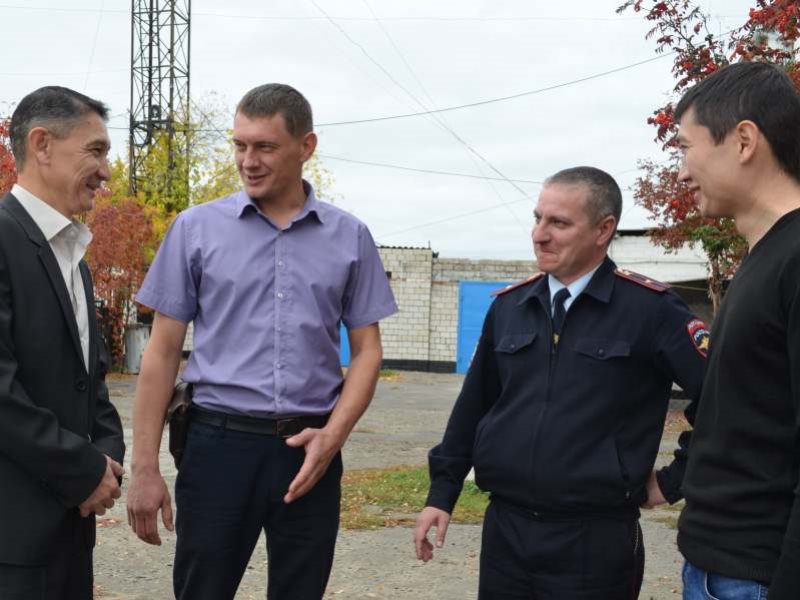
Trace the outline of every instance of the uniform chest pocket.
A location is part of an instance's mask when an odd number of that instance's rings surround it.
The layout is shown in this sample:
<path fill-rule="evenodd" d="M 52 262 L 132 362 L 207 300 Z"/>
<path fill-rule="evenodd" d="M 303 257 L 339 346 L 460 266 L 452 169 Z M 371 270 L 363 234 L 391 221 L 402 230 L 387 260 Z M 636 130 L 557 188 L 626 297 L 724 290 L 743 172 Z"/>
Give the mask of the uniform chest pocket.
<path fill-rule="evenodd" d="M 531 345 L 536 337 L 536 332 L 530 333 L 509 334 L 502 336 L 495 345 L 495 351 L 499 353 L 508 354 L 513 354 Z"/>
<path fill-rule="evenodd" d="M 630 346 L 629 342 L 622 340 L 618 340 L 594 338 L 584 338 L 576 342 L 574 348 L 577 353 L 600 360 L 606 360 L 614 358 L 622 358 L 630 356 Z"/>

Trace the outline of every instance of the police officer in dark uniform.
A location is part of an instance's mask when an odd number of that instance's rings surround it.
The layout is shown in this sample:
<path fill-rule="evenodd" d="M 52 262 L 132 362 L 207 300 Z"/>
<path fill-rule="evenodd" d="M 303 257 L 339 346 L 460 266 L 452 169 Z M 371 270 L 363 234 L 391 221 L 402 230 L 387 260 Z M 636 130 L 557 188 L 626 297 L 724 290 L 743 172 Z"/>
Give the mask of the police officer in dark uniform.
<path fill-rule="evenodd" d="M 546 181 L 535 210 L 534 247 L 541 274 L 499 292 L 488 313 L 477 349 L 442 440 L 429 454 L 431 489 L 415 530 L 416 555 L 427 562 L 434 552 L 427 531 L 436 526 L 436 546 L 442 546 L 450 516 L 470 467 L 474 467 L 477 485 L 492 494 L 484 522 L 480 568 L 480 599 L 629 600 L 638 597 L 644 558 L 638 508 L 678 501 L 690 434 L 683 434 L 671 465 L 653 472 L 673 382 L 677 382 L 692 400 L 686 412 L 691 423 L 705 368 L 706 328 L 668 286 L 617 268 L 606 252 L 620 218 L 622 200 L 619 187 L 610 175 L 592 167 L 575 167 L 557 173 Z"/>

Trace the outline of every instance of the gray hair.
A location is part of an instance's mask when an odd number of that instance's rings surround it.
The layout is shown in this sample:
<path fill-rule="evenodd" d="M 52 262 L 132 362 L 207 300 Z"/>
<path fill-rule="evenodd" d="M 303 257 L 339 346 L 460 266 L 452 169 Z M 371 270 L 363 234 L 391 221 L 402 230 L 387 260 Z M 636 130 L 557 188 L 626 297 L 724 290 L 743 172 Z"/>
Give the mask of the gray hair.
<path fill-rule="evenodd" d="M 557 184 L 572 185 L 584 185 L 588 190 L 586 211 L 591 221 L 596 224 L 608 216 L 613 216 L 618 226 L 621 217 L 622 207 L 622 196 L 621 191 L 617 183 L 611 175 L 597 168 L 588 166 L 580 166 L 562 170 L 554 174 L 545 181 L 545 185 Z"/>
<path fill-rule="evenodd" d="M 27 134 L 35 127 L 44 127 L 55 137 L 61 139 L 67 137 L 73 128 L 83 116 L 89 113 L 97 113 L 105 122 L 108 117 L 108 109 L 105 104 L 68 88 L 57 86 L 47 86 L 38 89 L 25 96 L 16 107 L 11 117 L 9 136 L 12 150 L 18 170 L 22 169 L 26 159 Z"/>

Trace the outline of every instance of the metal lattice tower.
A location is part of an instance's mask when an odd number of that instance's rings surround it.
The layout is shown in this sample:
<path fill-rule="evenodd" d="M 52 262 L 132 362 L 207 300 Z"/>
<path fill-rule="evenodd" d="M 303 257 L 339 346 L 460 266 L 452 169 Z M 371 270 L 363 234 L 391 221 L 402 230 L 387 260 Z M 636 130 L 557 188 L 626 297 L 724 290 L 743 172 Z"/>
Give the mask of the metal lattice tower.
<path fill-rule="evenodd" d="M 190 22 L 191 0 L 132 0 L 131 95 L 129 141 L 130 192 L 135 193 L 146 187 L 149 192 L 158 192 L 170 196 L 176 187 L 187 188 L 188 178 L 190 91 Z M 167 175 L 163 181 L 145 183 L 147 176 L 144 169 L 147 157 L 158 140 L 166 146 L 168 164 Z"/>

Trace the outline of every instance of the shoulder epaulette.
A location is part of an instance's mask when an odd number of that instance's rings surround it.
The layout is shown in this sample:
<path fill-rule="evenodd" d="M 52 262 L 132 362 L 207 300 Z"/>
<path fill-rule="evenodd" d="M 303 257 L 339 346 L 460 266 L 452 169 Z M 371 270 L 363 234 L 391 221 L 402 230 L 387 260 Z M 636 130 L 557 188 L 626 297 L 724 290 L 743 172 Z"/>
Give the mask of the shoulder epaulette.
<path fill-rule="evenodd" d="M 544 276 L 544 272 L 539 272 L 524 280 L 516 283 L 510 284 L 504 287 L 499 289 L 492 292 L 491 295 L 497 297 L 506 293 L 535 281 Z"/>
<path fill-rule="evenodd" d="M 644 275 L 640 274 L 624 269 L 619 268 L 615 270 L 615 275 L 622 278 L 657 292 L 663 293 L 671 287 L 669 284 L 654 280 Z"/>

